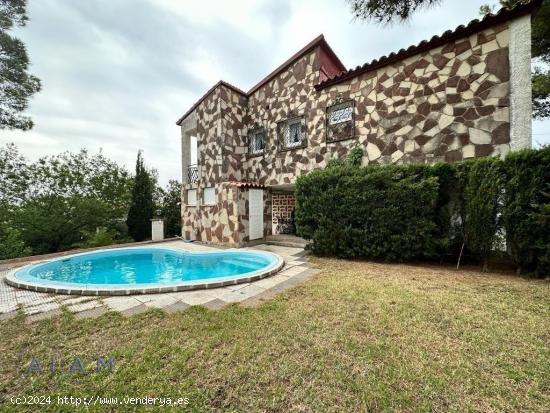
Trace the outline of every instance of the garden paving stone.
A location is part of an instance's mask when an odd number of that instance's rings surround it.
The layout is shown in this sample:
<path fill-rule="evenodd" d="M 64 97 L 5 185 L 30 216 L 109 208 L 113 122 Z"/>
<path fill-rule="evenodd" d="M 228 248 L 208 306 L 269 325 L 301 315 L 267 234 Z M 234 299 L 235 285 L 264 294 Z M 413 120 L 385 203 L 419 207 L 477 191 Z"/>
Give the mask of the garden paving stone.
<path fill-rule="evenodd" d="M 221 308 L 227 304 L 228 303 L 219 299 L 215 299 L 213 300 L 208 302 L 204 304 L 205 307 L 211 310 L 216 310 Z"/>
<path fill-rule="evenodd" d="M 178 301 L 177 302 L 166 307 L 164 307 L 164 311 L 171 313 L 188 309 L 190 306 L 184 302 Z"/>
<path fill-rule="evenodd" d="M 163 308 L 179 301 L 167 294 L 157 294 L 151 297 L 155 297 L 154 298 L 143 303 L 148 307 L 155 308 Z"/>
<path fill-rule="evenodd" d="M 79 319 L 82 318 L 88 318 L 97 317 L 104 314 L 109 311 L 108 307 L 104 306 L 105 305 L 101 305 L 93 308 L 82 311 L 79 312 L 75 314 L 75 318 Z"/>
<path fill-rule="evenodd" d="M 103 299 L 104 304 L 108 306 L 111 310 L 115 311 L 119 311 L 121 312 L 140 305 L 143 303 L 132 297 L 110 297 Z"/>

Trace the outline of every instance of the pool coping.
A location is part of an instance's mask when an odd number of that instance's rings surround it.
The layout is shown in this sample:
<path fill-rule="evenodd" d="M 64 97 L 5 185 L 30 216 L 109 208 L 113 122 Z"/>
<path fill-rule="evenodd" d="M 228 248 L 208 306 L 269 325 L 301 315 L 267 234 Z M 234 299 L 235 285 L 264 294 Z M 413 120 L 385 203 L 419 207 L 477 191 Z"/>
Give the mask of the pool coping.
<path fill-rule="evenodd" d="M 26 268 L 48 262 L 66 259 L 71 256 L 86 255 L 93 251 L 45 260 L 37 261 L 27 265 L 9 270 L 3 280 L 9 285 L 16 288 L 38 292 L 70 295 L 93 296 L 121 296 L 141 294 L 153 294 L 211 289 L 246 283 L 249 283 L 263 279 L 273 275 L 280 271 L 285 265 L 284 259 L 279 255 L 271 252 L 243 249 L 230 249 L 225 251 L 235 250 L 236 251 L 245 251 L 273 256 L 277 259 L 275 265 L 266 270 L 258 270 L 247 274 L 250 275 L 237 278 L 231 278 L 223 277 L 213 278 L 211 282 L 190 282 L 167 286 L 155 287 L 118 288 L 110 286 L 103 288 L 98 288 L 94 286 L 85 288 L 69 288 L 66 286 L 58 286 L 37 282 L 21 280 L 16 277 L 16 272 L 20 271 Z M 175 248 L 156 246 L 150 248 L 168 249 L 181 252 L 181 249 Z M 207 253 L 219 254 L 219 251 L 201 251 L 200 254 L 209 254 Z M 134 247 L 128 247 L 118 249 L 139 249 L 145 247 L 139 246 Z M 191 251 L 186 251 L 186 253 L 196 253 Z M 94 252 L 100 252 L 103 250 L 95 250 Z"/>

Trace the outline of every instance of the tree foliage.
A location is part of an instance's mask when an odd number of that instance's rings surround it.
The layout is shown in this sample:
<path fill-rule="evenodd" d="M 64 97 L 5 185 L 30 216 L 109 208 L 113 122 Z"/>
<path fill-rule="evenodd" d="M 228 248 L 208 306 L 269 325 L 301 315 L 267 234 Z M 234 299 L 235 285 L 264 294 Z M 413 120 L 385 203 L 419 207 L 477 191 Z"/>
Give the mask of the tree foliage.
<path fill-rule="evenodd" d="M 405 170 L 398 167 L 374 168 L 360 168 L 347 164 L 314 171 L 309 174 L 298 178 L 296 190 L 297 208 L 297 231 L 299 235 L 313 240 L 312 251 L 319 255 L 332 255 L 348 258 L 362 257 L 395 261 L 400 261 L 430 257 L 435 249 L 433 234 L 435 230 L 434 209 L 438 193 L 438 184 L 436 178 L 419 176 L 413 173 L 413 169 Z"/>
<path fill-rule="evenodd" d="M 363 19 L 372 19 L 381 23 L 389 23 L 396 20 L 405 21 L 417 10 L 435 5 L 441 2 L 441 0 L 350 0 L 352 12 L 356 18 Z"/>
<path fill-rule="evenodd" d="M 128 209 L 131 179 L 127 171 L 101 154 L 90 155 L 84 150 L 77 153 L 65 152 L 55 156 L 44 157 L 31 163 L 22 156 L 14 145 L 8 145 L 0 149 L 0 176 L 2 183 L 0 190 L 0 204 L 1 220 L 5 227 L 17 230 L 17 236 L 34 254 L 53 252 L 73 247 L 83 242 L 87 235 L 102 226 L 116 228 L 120 233 L 120 239 L 125 239 L 125 230 L 120 227 L 125 218 Z M 12 233 L 10 240 L 15 239 Z"/>
<path fill-rule="evenodd" d="M 151 237 L 151 224 L 150 220 L 153 218 L 154 210 L 154 194 L 156 185 L 154 174 L 145 168 L 141 151 L 139 151 L 137 157 L 135 173 L 131 196 L 130 208 L 128 213 L 128 217 L 126 221 L 129 235 L 136 241 L 141 241 Z"/>
<path fill-rule="evenodd" d="M 512 153 L 507 157 L 504 166 L 505 177 L 504 190 L 504 206 L 502 215 L 508 243 L 510 255 L 518 267 L 518 272 L 527 272 L 541 275 L 550 273 L 550 146 L 540 150 L 524 150 Z"/>
<path fill-rule="evenodd" d="M 28 19 L 26 12 L 26 0 L 0 0 L 0 128 L 28 130 L 32 128 L 33 123 L 30 118 L 21 114 L 28 106 L 29 98 L 41 89 L 40 79 L 28 73 L 29 60 L 24 43 L 7 32 L 15 26 L 24 26 Z"/>
<path fill-rule="evenodd" d="M 167 189 L 161 189 L 161 196 L 160 196 L 158 209 L 160 210 L 160 215 L 165 221 L 165 232 L 167 237 L 181 236 L 181 183 L 175 180 L 170 180 L 166 188 Z"/>
<path fill-rule="evenodd" d="M 0 222 L 0 260 L 14 258 L 29 255 L 31 252 L 30 248 L 27 247 L 22 239 L 19 231 L 9 226 L 9 224 L 5 222 Z"/>

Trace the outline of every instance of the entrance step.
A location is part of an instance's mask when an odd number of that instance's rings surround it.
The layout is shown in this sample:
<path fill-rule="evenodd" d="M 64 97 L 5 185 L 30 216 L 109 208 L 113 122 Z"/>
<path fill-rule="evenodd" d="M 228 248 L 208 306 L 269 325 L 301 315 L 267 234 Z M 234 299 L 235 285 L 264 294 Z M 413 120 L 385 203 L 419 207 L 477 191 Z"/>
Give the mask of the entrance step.
<path fill-rule="evenodd" d="M 281 234 L 266 236 L 266 244 L 269 245 L 290 247 L 299 248 L 304 248 L 309 242 L 301 238 L 293 235 Z"/>

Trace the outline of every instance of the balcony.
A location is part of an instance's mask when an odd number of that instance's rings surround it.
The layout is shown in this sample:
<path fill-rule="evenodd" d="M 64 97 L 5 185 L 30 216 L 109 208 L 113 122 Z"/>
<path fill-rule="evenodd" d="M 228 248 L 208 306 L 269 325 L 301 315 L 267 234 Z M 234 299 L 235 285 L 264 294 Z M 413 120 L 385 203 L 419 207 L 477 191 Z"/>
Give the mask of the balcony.
<path fill-rule="evenodd" d="M 198 182 L 199 178 L 198 173 L 198 166 L 196 165 L 189 165 L 187 169 L 187 183 L 194 183 Z"/>

